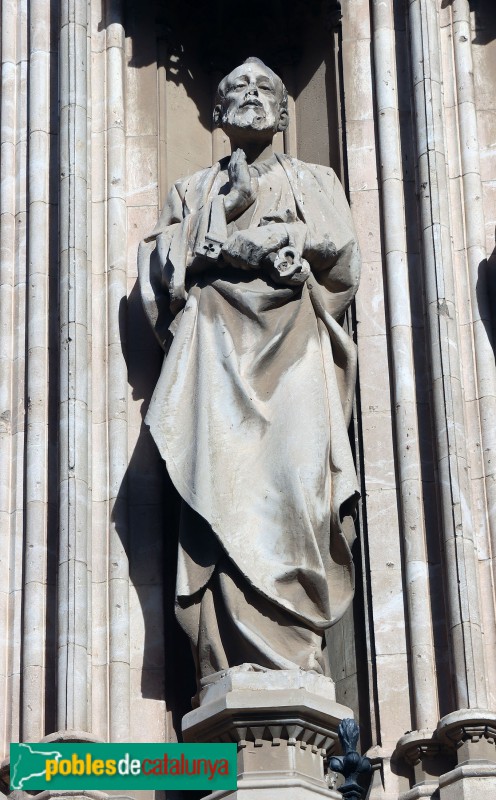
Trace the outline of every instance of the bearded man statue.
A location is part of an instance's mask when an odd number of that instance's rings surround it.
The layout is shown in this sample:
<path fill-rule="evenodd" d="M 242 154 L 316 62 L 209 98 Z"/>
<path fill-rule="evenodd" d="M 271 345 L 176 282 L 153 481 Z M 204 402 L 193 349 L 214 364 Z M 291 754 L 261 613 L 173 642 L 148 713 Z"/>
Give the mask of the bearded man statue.
<path fill-rule="evenodd" d="M 139 246 L 139 272 L 144 308 L 167 355 L 145 419 L 182 501 L 176 593 L 176 617 L 190 639 L 197 666 L 198 682 L 206 683 L 217 672 L 244 664 L 275 670 L 297 668 L 327 674 L 323 634 L 344 614 L 353 597 L 353 567 L 350 549 L 354 536 L 353 519 L 359 492 L 348 434 L 356 372 L 356 348 L 340 323 L 358 287 L 360 259 L 349 207 L 334 171 L 273 152 L 273 136 L 288 126 L 287 92 L 280 78 L 259 60 L 252 57 L 220 81 L 213 119 L 228 135 L 233 155 L 173 185 L 154 231 Z"/>

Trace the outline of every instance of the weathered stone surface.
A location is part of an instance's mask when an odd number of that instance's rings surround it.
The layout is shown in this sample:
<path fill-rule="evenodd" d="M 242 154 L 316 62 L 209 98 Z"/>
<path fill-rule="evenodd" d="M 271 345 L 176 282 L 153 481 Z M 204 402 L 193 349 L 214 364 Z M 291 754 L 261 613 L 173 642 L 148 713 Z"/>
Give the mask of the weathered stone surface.
<path fill-rule="evenodd" d="M 270 796 L 282 798 L 285 791 L 292 797 L 320 797 L 326 792 L 332 797 L 341 797 L 338 793 L 330 792 L 324 776 L 324 757 L 334 751 L 338 740 L 337 730 L 341 720 L 351 716 L 351 710 L 335 702 L 333 682 L 328 678 L 299 670 L 262 671 L 250 669 L 246 665 L 212 677 L 212 682 L 201 690 L 199 707 L 183 718 L 183 734 L 186 741 L 234 741 L 238 743 L 238 789 L 233 793 L 214 793 L 214 796 L 242 799 L 248 796 L 262 800 Z"/>
<path fill-rule="evenodd" d="M 287 91 L 279 78 L 258 59 L 250 59 L 219 82 L 214 117 L 231 141 L 232 158 L 174 184 L 154 231 L 140 245 L 139 270 L 145 310 L 167 354 L 146 420 L 184 505 L 179 538 L 177 618 L 191 640 L 199 677 L 246 662 L 276 669 L 294 667 L 327 672 L 321 644 L 324 631 L 341 617 L 352 598 L 353 568 L 343 518 L 352 514 L 359 494 L 347 434 L 353 388 L 355 355 L 353 344 L 338 324 L 358 286 L 359 258 L 350 212 L 337 178 L 330 169 L 306 164 L 272 152 L 274 135 L 288 127 Z M 167 305 L 174 319 L 168 328 L 165 322 Z"/>
<path fill-rule="evenodd" d="M 228 136 L 210 126 L 211 105 L 220 74 L 209 70 L 193 44 L 206 36 L 193 9 L 208 17 L 224 55 L 243 49 L 245 38 L 226 42 L 226 22 L 196 1 L 185 4 L 179 27 L 169 25 L 170 3 L 118 1 L 110 4 L 6 0 L 1 4 L 0 373 L 0 641 L 5 645 L 0 666 L 1 758 L 12 740 L 41 736 L 78 717 L 97 737 L 175 739 L 195 685 L 180 652 L 185 648 L 172 618 L 177 508 L 155 445 L 142 423 L 159 370 L 161 353 L 148 334 L 135 283 L 137 243 L 148 234 L 173 182 L 229 155 Z M 248 41 L 265 42 L 269 65 L 282 64 L 292 122 L 276 135 L 276 149 L 301 160 L 334 166 L 348 191 L 363 258 L 363 278 L 348 330 L 358 343 L 360 369 L 353 435 L 363 492 L 359 518 L 363 571 L 355 604 L 329 635 L 338 698 L 360 709 L 363 747 L 376 753 L 370 800 L 428 797 L 436 791 L 428 776 L 445 768 L 437 757 L 411 766 L 390 759 L 406 730 L 435 729 L 441 714 L 469 705 L 496 708 L 495 520 L 494 331 L 495 288 L 496 24 L 491 2 L 345 0 L 341 32 L 326 30 L 319 3 L 293 3 L 302 26 L 289 31 L 296 48 L 281 54 L 276 46 L 289 32 L 261 32 L 263 14 L 243 8 Z M 494 775 L 481 765 L 457 771 L 441 788 L 446 797 L 467 790 L 496 792 Z M 458 757 L 491 759 L 493 745 L 486 739 L 460 742 Z M 57 577 L 59 551 L 68 555 Z M 58 542 L 61 516 L 66 539 Z M 59 596 L 61 625 L 55 624 Z"/>

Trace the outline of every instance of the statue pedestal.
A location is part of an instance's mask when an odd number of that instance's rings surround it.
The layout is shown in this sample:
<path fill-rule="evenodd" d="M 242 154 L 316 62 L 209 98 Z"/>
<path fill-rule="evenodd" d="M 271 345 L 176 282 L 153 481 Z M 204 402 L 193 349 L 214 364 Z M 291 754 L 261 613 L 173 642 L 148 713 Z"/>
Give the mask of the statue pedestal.
<path fill-rule="evenodd" d="M 236 790 L 215 792 L 208 796 L 210 800 L 309 800 L 321 797 L 341 799 L 340 793 L 331 790 L 324 776 L 324 757 L 339 748 L 337 729 L 342 719 L 352 717 L 352 710 L 335 702 L 334 683 L 328 678 L 298 670 L 256 671 L 243 666 L 219 674 L 200 692 L 200 706 L 183 718 L 183 734 L 186 742 L 236 742 L 238 746 L 238 786 Z"/>

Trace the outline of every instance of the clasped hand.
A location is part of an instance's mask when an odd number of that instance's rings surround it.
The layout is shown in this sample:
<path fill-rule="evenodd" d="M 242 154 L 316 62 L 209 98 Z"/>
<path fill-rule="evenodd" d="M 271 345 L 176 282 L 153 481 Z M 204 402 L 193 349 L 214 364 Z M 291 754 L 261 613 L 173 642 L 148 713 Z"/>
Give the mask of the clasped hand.
<path fill-rule="evenodd" d="M 275 282 L 286 285 L 298 285 L 304 282 L 310 273 L 309 264 L 293 248 L 288 259 L 286 251 L 290 245 L 287 225 L 275 222 L 264 226 L 237 231 L 228 238 L 221 250 L 224 261 L 238 268 L 245 269 L 265 269 Z M 258 191 L 258 179 L 251 175 L 244 151 L 239 148 L 233 152 L 228 167 L 230 190 L 225 199 L 226 218 L 229 222 L 244 212 L 256 199 Z"/>

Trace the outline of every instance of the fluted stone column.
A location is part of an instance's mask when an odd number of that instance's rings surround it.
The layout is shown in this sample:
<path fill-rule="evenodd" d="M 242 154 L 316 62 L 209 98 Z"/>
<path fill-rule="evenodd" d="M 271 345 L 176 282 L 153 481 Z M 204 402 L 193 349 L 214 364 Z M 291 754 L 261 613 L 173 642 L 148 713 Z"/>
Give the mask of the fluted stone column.
<path fill-rule="evenodd" d="M 487 584 L 486 572 L 478 562 L 477 549 L 491 548 L 492 467 L 478 455 L 492 452 L 494 431 L 487 428 L 486 419 L 494 397 L 494 358 L 482 319 L 487 312 L 487 294 L 478 283 L 479 267 L 484 258 L 484 222 L 470 44 L 471 35 L 468 2 L 454 0 L 451 8 L 446 8 L 442 27 L 438 7 L 429 0 L 409 0 L 409 15 L 416 130 L 417 158 L 424 275 L 428 310 L 429 350 L 433 383 L 433 404 L 437 446 L 447 618 L 450 634 L 450 655 L 455 711 L 442 718 L 435 728 L 411 732 L 399 741 L 396 755 L 412 766 L 415 786 L 401 795 L 401 800 L 413 800 L 418 797 L 464 798 L 493 796 L 496 784 L 493 714 L 488 709 L 488 682 L 495 666 L 486 655 L 494 640 L 494 603 L 484 588 Z M 491 484 L 485 495 L 478 477 L 482 468 L 484 485 Z M 458 174 L 461 178 L 461 198 L 457 197 Z M 484 504 L 489 513 L 489 526 L 482 510 Z M 455 65 L 455 76 L 452 82 L 451 58 Z"/>
<path fill-rule="evenodd" d="M 23 710 L 23 739 L 36 740 L 45 734 L 45 681 L 47 553 L 48 450 L 49 332 L 49 270 L 52 253 L 50 246 L 50 205 L 49 188 L 50 174 L 47 166 L 50 162 L 50 59 L 51 15 L 50 5 L 40 0 L 29 3 L 28 147 L 27 310 L 26 342 L 27 358 L 27 401 L 25 506 L 26 514 L 24 571 L 23 682 L 22 696 Z"/>
<path fill-rule="evenodd" d="M 396 67 L 396 47 L 400 45 L 395 36 L 394 5 L 392 1 L 372 0 L 373 43 L 376 95 L 376 107 L 381 189 L 381 208 L 383 220 L 384 251 L 391 346 L 392 386 L 394 398 L 394 416 L 402 533 L 404 542 L 404 557 L 405 591 L 407 607 L 414 725 L 419 728 L 434 728 L 437 722 L 438 710 L 429 580 L 429 567 L 425 534 L 421 454 L 419 441 L 418 404 L 412 335 L 412 310 L 410 294 L 407 232 L 408 220 L 405 215 L 405 175 L 403 169 L 399 112 L 400 99 Z"/>
<path fill-rule="evenodd" d="M 442 517 L 442 535 L 445 558 L 446 596 L 451 645 L 451 657 L 455 681 L 454 692 L 458 707 L 486 705 L 486 690 L 474 533 L 467 471 L 468 461 L 465 436 L 459 341 L 457 326 L 454 277 L 449 224 L 450 215 L 448 198 L 441 84 L 442 78 L 439 33 L 439 10 L 434 0 L 411 0 L 409 7 L 413 86 L 416 117 L 417 163 L 420 197 L 423 257 L 431 365 L 437 461 Z"/>
<path fill-rule="evenodd" d="M 127 222 L 125 192 L 126 180 L 125 103 L 125 50 L 124 14 L 122 0 L 112 0 L 107 7 L 107 91 L 106 114 L 107 158 L 107 261 L 108 409 L 110 517 L 109 544 L 109 733 L 110 741 L 126 741 L 129 737 L 130 713 L 130 660 L 128 536 L 126 471 L 128 463 L 127 419 L 127 368 L 123 353 L 126 349 L 126 327 L 120 325 L 122 314 L 121 304 L 126 302 L 127 290 L 126 237 Z M 118 495 L 120 499 L 118 517 L 113 513 Z"/>
<path fill-rule="evenodd" d="M 394 415 L 393 394 L 399 371 L 389 370 L 389 328 L 386 275 L 381 236 L 381 191 L 385 183 L 395 191 L 389 172 L 379 176 L 377 170 L 378 130 L 375 120 L 374 77 L 371 68 L 371 56 L 373 31 L 368 0 L 348 0 L 343 5 L 342 39 L 341 52 L 343 66 L 345 138 L 350 205 L 356 227 L 362 258 L 362 276 L 356 299 L 357 340 L 359 365 L 358 390 L 359 402 L 358 421 L 363 460 L 361 464 L 364 507 L 362 544 L 364 593 L 368 620 L 366 645 L 368 660 L 371 733 L 375 756 L 385 767 L 378 784 L 377 795 L 373 786 L 371 797 L 380 797 L 385 789 L 392 797 L 398 794 L 398 781 L 387 765 L 399 736 L 412 726 L 410 702 L 408 695 L 408 647 L 405 625 L 405 606 L 397 601 L 404 584 L 401 541 L 402 527 L 395 473 Z M 402 210 L 401 203 L 392 221 L 396 231 L 401 224 Z M 403 303 L 394 313 L 405 312 Z M 398 387 L 404 401 L 403 387 Z M 393 253 L 388 264 L 391 271 Z M 383 138 L 383 149 L 389 146 Z"/>
<path fill-rule="evenodd" d="M 122 0 L 48 3 L 40 0 L 5 0 L 1 3 L 0 386 L 0 641 L 6 643 L 0 662 L 1 757 L 7 754 L 9 740 L 39 740 L 57 728 L 56 741 L 76 736 L 124 741 L 142 734 L 142 714 L 155 738 L 174 738 L 174 720 L 160 687 L 164 659 L 175 659 L 174 642 L 163 646 L 161 621 L 148 627 L 160 597 L 165 508 L 158 467 L 150 505 L 140 508 L 145 447 L 140 452 L 128 497 L 127 473 L 141 429 L 141 396 L 128 381 L 126 357 L 133 367 L 149 345 L 140 341 L 139 300 L 129 323 L 127 300 L 134 293 L 136 243 L 152 229 L 170 183 L 225 153 L 225 141 L 210 131 L 196 105 L 209 81 L 196 62 L 191 85 L 182 81 L 191 54 L 179 56 L 160 39 L 159 66 L 154 65 L 157 30 L 153 10 L 136 7 L 140 23 L 125 17 L 132 5 Z M 365 267 L 356 306 L 359 375 L 356 431 L 362 487 L 363 620 L 356 618 L 367 659 L 356 682 L 351 669 L 341 683 L 366 720 L 376 766 L 369 800 L 408 800 L 439 795 L 444 800 L 496 793 L 493 705 L 496 681 L 496 606 L 494 599 L 496 536 L 496 377 L 485 260 L 494 244 L 489 194 L 495 147 L 481 160 L 481 106 L 481 86 L 493 86 L 476 59 L 484 51 L 487 65 L 494 51 L 475 40 L 469 0 L 343 0 L 343 38 L 335 59 L 343 66 L 343 167 Z M 286 151 L 296 155 L 301 95 L 317 91 L 307 62 L 290 108 L 296 111 L 285 141 Z M 242 758 L 257 758 L 253 728 Z M 149 588 L 142 574 L 146 559 L 156 564 Z M 485 141 L 494 143 L 493 124 L 485 118 Z M 318 762 L 310 744 L 299 761 Z M 136 532 L 147 519 L 146 547 Z M 146 638 L 148 664 L 140 656 Z M 126 341 L 129 327 L 135 354 Z M 57 580 L 59 609 L 54 613 Z"/>
<path fill-rule="evenodd" d="M 461 287 L 458 296 L 461 308 L 464 299 L 468 299 L 469 313 L 463 320 L 467 345 L 463 354 L 473 354 L 473 358 L 463 357 L 463 371 L 468 374 L 465 381 L 469 440 L 480 442 L 480 447 L 472 447 L 472 488 L 477 513 L 474 517 L 480 549 L 485 557 L 480 559 L 479 574 L 481 593 L 484 598 L 491 594 L 494 577 L 496 542 L 496 425 L 496 368 L 494 354 L 494 342 L 491 337 L 491 312 L 487 270 L 484 266 L 487 258 L 485 235 L 484 195 L 481 177 L 481 163 L 475 95 L 470 6 L 468 0 L 454 0 L 451 9 L 451 23 L 450 28 L 454 66 L 453 89 L 457 120 L 461 184 L 462 229 L 464 236 L 463 260 L 459 265 Z M 491 688 L 496 685 L 496 660 L 493 655 L 496 644 L 496 603 L 483 601 L 481 610 L 484 630 L 485 665 L 488 684 Z"/>
<path fill-rule="evenodd" d="M 5 713 L 0 745 L 1 752 L 6 753 L 11 736 L 18 736 L 20 717 L 20 683 L 21 635 L 11 638 L 12 620 L 19 627 L 22 610 L 22 547 L 23 541 L 22 483 L 24 440 L 24 415 L 23 402 L 25 367 L 24 327 L 25 309 L 25 244 L 26 210 L 25 162 L 27 149 L 26 104 L 25 100 L 27 56 L 27 21 L 25 3 L 15 0 L 1 4 L 1 89 L 0 96 L 1 174 L 0 197 L 0 523 L 2 534 L 0 538 L 0 562 L 2 566 L 2 579 L 0 589 L 0 641 L 5 643 L 4 659 L 0 668 L 0 707 Z"/>
<path fill-rule="evenodd" d="M 87 59 L 88 5 L 74 0 L 60 0 L 60 44 L 59 65 L 60 87 L 60 421 L 60 481 L 59 486 L 60 526 L 58 598 L 57 724 L 61 731 L 73 729 L 87 731 L 89 727 L 88 712 L 91 687 L 88 667 L 91 633 L 88 623 L 89 501 L 88 310 L 87 297 L 91 288 L 88 271 L 88 204 L 87 102 L 88 63 Z"/>
<path fill-rule="evenodd" d="M 360 238 L 364 267 L 357 303 L 360 393 L 366 521 L 364 553 L 368 576 L 367 613 L 371 614 L 371 682 L 375 710 L 371 734 L 376 743 L 369 754 L 382 768 L 374 774 L 370 798 L 429 797 L 439 789 L 440 778 L 455 762 L 455 749 L 436 734 L 439 718 L 448 708 L 486 707 L 494 666 L 494 603 L 491 590 L 493 430 L 486 427 L 493 394 L 494 356 L 488 334 L 488 299 L 479 268 L 484 259 L 484 222 L 477 141 L 469 9 L 465 0 L 442 5 L 430 0 L 369 4 L 351 0 L 343 8 L 346 135 L 351 205 Z M 401 668 L 403 653 L 401 610 L 393 598 L 404 597 L 409 669 L 408 686 L 410 710 L 395 693 L 404 686 Z M 381 416 L 387 410 L 394 430 L 393 460 L 389 458 L 390 433 Z M 384 644 L 395 680 L 384 686 Z M 392 469 L 398 502 L 398 518 L 388 496 Z M 389 735 L 401 727 L 411 732 L 390 748 Z M 405 763 L 411 770 L 415 788 L 405 790 Z M 456 174 L 460 175 L 462 201 L 456 206 Z M 393 577 L 398 567 L 403 584 L 399 593 Z M 380 217 L 377 225 L 374 197 L 377 184 Z M 444 620 L 450 643 L 447 649 L 440 620 Z M 373 86 L 369 89 L 368 64 L 373 72 Z M 441 29 L 451 13 L 453 27 Z M 451 669 L 442 661 L 448 649 Z M 373 103 L 374 126 L 368 118 Z M 441 548 L 443 567 L 436 563 Z M 373 50 L 369 63 L 368 36 Z M 456 99 L 450 109 L 451 91 Z"/>
<path fill-rule="evenodd" d="M 104 322 L 107 313 L 106 250 L 106 80 L 106 28 L 100 24 L 105 15 L 105 2 L 91 2 L 92 40 L 90 85 L 91 89 L 91 227 L 91 316 L 92 320 L 91 341 L 91 418 L 92 544 L 92 732 L 104 740 L 108 738 L 108 567 L 109 560 L 108 545 L 109 506 L 108 497 L 108 451 L 106 374 L 107 352 L 107 331 Z"/>

